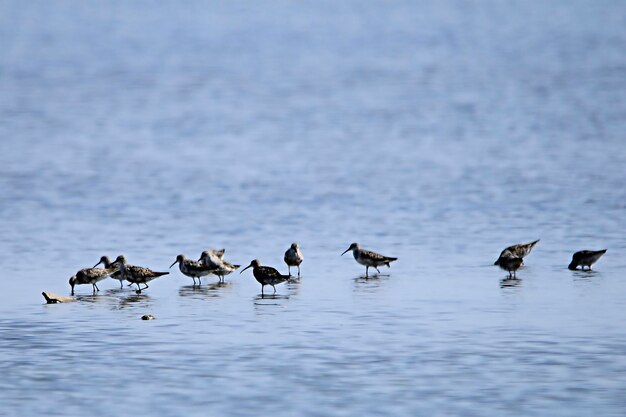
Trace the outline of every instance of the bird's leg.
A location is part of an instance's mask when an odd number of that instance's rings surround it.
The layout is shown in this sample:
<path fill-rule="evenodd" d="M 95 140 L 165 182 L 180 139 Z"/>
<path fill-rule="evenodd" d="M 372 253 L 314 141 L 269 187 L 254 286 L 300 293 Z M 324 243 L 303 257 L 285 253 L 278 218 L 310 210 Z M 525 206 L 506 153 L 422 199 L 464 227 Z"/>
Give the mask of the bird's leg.
<path fill-rule="evenodd" d="M 196 284 L 196 282 L 195 277 L 192 276 L 193 282 L 194 287 Z"/>
<path fill-rule="evenodd" d="M 264 284 L 262 284 L 262 299 L 264 296 Z"/>
<path fill-rule="evenodd" d="M 274 285 L 272 285 L 274 292 L 275 295 L 276 291 L 276 290 Z"/>
<path fill-rule="evenodd" d="M 380 274 L 380 272 L 378 268 L 376 267 L 378 266 L 374 266 L 374 267 L 379 274 Z"/>
<path fill-rule="evenodd" d="M 300 277 L 300 266 L 299 265 L 297 266 L 298 270 L 298 277 Z"/>
<path fill-rule="evenodd" d="M 96 283 L 94 283 L 94 286 L 97 291 L 99 291 L 99 289 Z"/>
<path fill-rule="evenodd" d="M 124 281 L 120 280 L 120 288 L 123 289 L 123 282 Z"/>
<path fill-rule="evenodd" d="M 149 287 L 147 283 L 144 283 L 145 287 L 142 289 L 146 289 L 149 288 Z"/>
<path fill-rule="evenodd" d="M 95 284 L 92 284 L 93 294 L 97 293 L 96 292 Z"/>
<path fill-rule="evenodd" d="M 369 266 L 366 266 L 366 277 L 368 277 L 368 272 Z"/>
<path fill-rule="evenodd" d="M 138 288 L 138 291 L 141 292 L 141 289 L 139 283 L 137 282 L 136 284 Z"/>
<path fill-rule="evenodd" d="M 288 275 L 291 276 L 290 269 L 290 265 L 288 265 Z"/>
<path fill-rule="evenodd" d="M 203 285 L 201 283 L 201 277 L 198 277 L 199 285 Z"/>

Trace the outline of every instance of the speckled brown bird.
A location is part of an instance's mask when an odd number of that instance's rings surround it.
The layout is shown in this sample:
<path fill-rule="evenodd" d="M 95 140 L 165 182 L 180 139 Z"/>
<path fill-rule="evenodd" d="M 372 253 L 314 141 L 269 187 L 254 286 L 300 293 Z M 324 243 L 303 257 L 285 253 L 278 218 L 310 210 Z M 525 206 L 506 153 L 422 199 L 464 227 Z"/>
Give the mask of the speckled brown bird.
<path fill-rule="evenodd" d="M 93 288 L 93 292 L 99 291 L 99 288 L 97 286 L 97 282 L 103 280 L 116 271 L 114 268 L 92 268 L 85 268 L 80 270 L 68 280 L 71 287 L 71 294 L 74 295 L 74 289 L 75 285 L 91 284 Z"/>
<path fill-rule="evenodd" d="M 342 253 L 342 255 L 351 250 L 356 261 L 360 264 L 366 266 L 366 278 L 368 275 L 368 271 L 369 267 L 374 267 L 379 274 L 378 266 L 387 265 L 385 266 L 390 267 L 390 263 L 397 260 L 399 258 L 385 256 L 375 252 L 363 249 L 358 243 L 352 243 L 348 249 Z"/>
<path fill-rule="evenodd" d="M 216 269 L 207 266 L 202 262 L 189 259 L 184 255 L 181 254 L 176 257 L 176 259 L 170 266 L 170 268 L 178 262 L 180 272 L 187 276 L 192 277 L 195 286 L 196 284 L 196 277 L 198 280 L 201 286 L 201 277 L 206 276 L 213 273 Z"/>
<path fill-rule="evenodd" d="M 513 245 L 506 248 L 502 251 L 498 258 L 494 263 L 494 265 L 499 265 L 500 261 L 504 256 L 508 254 L 514 257 L 521 258 L 522 260 L 530 253 L 533 248 L 540 240 L 539 239 L 532 242 L 520 244 Z"/>
<path fill-rule="evenodd" d="M 114 262 L 118 262 L 120 266 L 120 270 L 124 278 L 132 284 L 136 284 L 138 288 L 135 293 L 140 294 L 144 289 L 149 288 L 147 283 L 158 277 L 169 274 L 169 272 L 155 272 L 148 268 L 139 266 L 129 265 L 123 255 L 119 255 Z M 145 284 L 144 288 L 140 288 L 140 284 Z"/>
<path fill-rule="evenodd" d="M 110 275 L 110 277 L 119 281 L 120 283 L 120 288 L 123 288 L 123 283 L 124 279 L 120 270 L 119 269 L 119 262 L 115 261 L 116 262 L 111 262 L 108 256 L 102 256 L 97 264 L 94 265 L 94 267 L 99 266 L 97 265 L 103 264 L 104 268 L 112 268 L 116 270 Z"/>

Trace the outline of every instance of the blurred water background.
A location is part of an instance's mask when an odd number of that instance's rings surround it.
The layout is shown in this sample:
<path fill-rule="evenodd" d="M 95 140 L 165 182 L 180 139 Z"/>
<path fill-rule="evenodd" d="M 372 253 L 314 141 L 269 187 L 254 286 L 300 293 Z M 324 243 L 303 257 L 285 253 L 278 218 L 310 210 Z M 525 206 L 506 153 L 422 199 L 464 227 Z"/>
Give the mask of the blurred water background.
<path fill-rule="evenodd" d="M 624 186 L 626 114 L 626 5 L 620 1 L 264 1 L 108 2 L 4 0 L 0 2 L 0 342 L 0 415 L 228 415 L 599 416 L 623 416 L 626 411 L 626 259 L 626 190 Z M 41 290 L 69 294 L 68 278 L 80 268 L 92 266 L 103 255 L 125 254 L 130 263 L 165 271 L 179 252 L 195 258 L 205 249 L 225 247 L 227 260 L 246 265 L 254 258 L 287 272 L 281 257 L 292 241 L 299 241 L 305 256 L 302 279 L 278 287 L 277 297 L 260 299 L 260 287 L 248 271 L 227 277 L 227 284 L 196 287 L 175 269 L 140 295 L 104 280 L 96 297 L 88 286 L 77 287 L 78 303 L 44 306 Z M 400 259 L 379 278 L 363 279 L 364 268 L 342 253 L 352 241 Z M 514 283 L 492 264 L 502 247 L 541 238 Z M 575 250 L 609 248 L 591 274 L 565 269 Z M 149 323 L 138 319 L 146 312 L 158 317 Z"/>

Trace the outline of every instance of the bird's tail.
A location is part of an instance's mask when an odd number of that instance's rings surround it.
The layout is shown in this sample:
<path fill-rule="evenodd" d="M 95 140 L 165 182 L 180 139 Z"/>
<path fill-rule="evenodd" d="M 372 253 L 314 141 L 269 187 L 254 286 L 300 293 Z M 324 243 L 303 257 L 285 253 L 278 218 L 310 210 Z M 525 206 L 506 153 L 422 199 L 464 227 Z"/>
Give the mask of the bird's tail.
<path fill-rule="evenodd" d="M 169 272 L 154 272 L 154 274 L 157 278 L 158 277 L 169 274 Z"/>
<path fill-rule="evenodd" d="M 397 260 L 399 258 L 391 257 L 386 257 L 385 260 L 385 265 L 388 267 L 390 267 L 390 263 Z"/>

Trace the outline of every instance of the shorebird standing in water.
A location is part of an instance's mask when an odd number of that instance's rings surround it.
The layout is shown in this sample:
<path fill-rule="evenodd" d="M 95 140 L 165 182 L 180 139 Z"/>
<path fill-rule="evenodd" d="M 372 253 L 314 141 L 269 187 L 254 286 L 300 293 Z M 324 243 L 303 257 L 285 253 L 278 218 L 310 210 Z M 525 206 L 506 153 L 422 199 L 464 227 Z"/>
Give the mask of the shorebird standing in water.
<path fill-rule="evenodd" d="M 158 277 L 169 274 L 169 272 L 156 272 L 144 267 L 129 265 L 123 255 L 119 255 L 114 262 L 119 262 L 121 272 L 123 277 L 132 284 L 136 284 L 138 288 L 135 293 L 140 294 L 142 290 L 149 288 L 147 283 L 152 280 Z M 144 288 L 140 288 L 140 284 L 145 284 Z"/>
<path fill-rule="evenodd" d="M 100 290 L 97 286 L 97 282 L 102 281 L 117 270 L 114 268 L 85 268 L 80 270 L 68 280 L 71 287 L 71 295 L 74 295 L 74 289 L 75 285 L 91 284 L 93 288 L 93 293 Z"/>
<path fill-rule="evenodd" d="M 116 270 L 109 276 L 114 279 L 119 280 L 120 284 L 120 288 L 123 288 L 123 284 L 124 278 L 120 270 L 119 262 L 115 261 L 116 262 L 111 262 L 108 256 L 102 256 L 97 264 L 94 265 L 94 269 L 97 265 L 103 264 L 104 268 L 112 268 Z"/>
<path fill-rule="evenodd" d="M 202 263 L 208 267 L 213 269 L 212 272 L 213 274 L 218 276 L 220 282 L 224 282 L 224 276 L 228 275 L 238 269 L 241 265 L 236 265 L 229 262 L 223 259 L 225 248 L 220 250 L 206 250 L 202 252 L 198 262 Z"/>
<path fill-rule="evenodd" d="M 181 254 L 177 256 L 175 261 L 170 266 L 170 268 L 178 262 L 179 266 L 180 272 L 187 276 L 192 277 L 195 286 L 196 284 L 196 279 L 197 277 L 201 286 L 201 277 L 208 275 L 214 272 L 216 268 L 210 268 L 200 261 L 196 261 L 186 258 L 186 256 Z"/>
<path fill-rule="evenodd" d="M 292 265 L 298 268 L 298 277 L 300 277 L 300 265 L 304 258 L 299 246 L 298 243 L 292 243 L 289 249 L 285 252 L 284 257 L 284 261 L 288 266 L 288 272 L 290 276 L 290 269 Z"/>
<path fill-rule="evenodd" d="M 379 274 L 378 266 L 387 265 L 385 266 L 390 267 L 390 263 L 398 259 L 394 257 L 388 257 L 377 253 L 372 251 L 366 250 L 360 247 L 359 243 L 352 243 L 348 249 L 342 253 L 342 255 L 351 250 L 356 261 L 360 264 L 366 266 L 366 278 L 368 275 L 368 271 L 369 267 L 374 267 Z"/>
<path fill-rule="evenodd" d="M 504 256 L 500 257 L 498 261 L 500 268 L 509 272 L 509 277 L 516 278 L 516 271 L 520 268 L 523 263 L 523 259 L 521 257 L 517 257 L 509 253 L 505 253 Z"/>
<path fill-rule="evenodd" d="M 494 263 L 494 265 L 499 265 L 502 258 L 505 257 L 515 257 L 523 259 L 530 253 L 533 248 L 540 240 L 538 240 L 531 242 L 522 244 L 518 244 L 510 246 L 504 249 L 499 256 L 499 257 Z"/>
<path fill-rule="evenodd" d="M 586 265 L 590 271 L 592 270 L 592 266 L 600 257 L 606 253 L 607 249 L 595 251 L 589 250 L 585 250 L 579 251 L 573 254 L 572 260 L 570 264 L 568 265 L 568 269 L 572 270 L 576 270 L 579 265 L 583 271 Z"/>
<path fill-rule="evenodd" d="M 243 269 L 240 274 L 247 269 L 251 267 L 253 268 L 253 274 L 255 278 L 262 286 L 262 297 L 264 294 L 264 285 L 271 285 L 276 293 L 275 285 L 279 284 L 288 280 L 291 277 L 288 275 L 283 275 L 279 273 L 279 271 L 272 267 L 266 266 L 261 266 L 259 259 L 254 259 L 250 264 L 250 265 Z"/>

